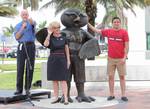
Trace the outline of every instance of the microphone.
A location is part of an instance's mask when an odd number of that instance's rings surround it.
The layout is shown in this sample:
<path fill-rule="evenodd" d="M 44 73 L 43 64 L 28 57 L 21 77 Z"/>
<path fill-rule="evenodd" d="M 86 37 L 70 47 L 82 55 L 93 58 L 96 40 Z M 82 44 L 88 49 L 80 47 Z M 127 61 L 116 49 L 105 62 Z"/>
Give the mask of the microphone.
<path fill-rule="evenodd" d="M 27 26 L 27 24 L 25 20 L 24 20 L 22 24 L 22 25 L 24 28 L 25 30 Z"/>

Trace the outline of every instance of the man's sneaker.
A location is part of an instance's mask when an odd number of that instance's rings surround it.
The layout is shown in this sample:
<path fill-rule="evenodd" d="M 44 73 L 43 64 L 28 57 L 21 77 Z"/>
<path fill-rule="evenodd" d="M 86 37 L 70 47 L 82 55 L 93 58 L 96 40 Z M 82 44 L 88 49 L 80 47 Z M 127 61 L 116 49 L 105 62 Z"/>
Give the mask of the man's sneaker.
<path fill-rule="evenodd" d="M 128 101 L 128 98 L 126 97 L 121 97 L 121 100 L 126 101 Z"/>
<path fill-rule="evenodd" d="M 115 99 L 115 96 L 110 96 L 106 99 L 109 101 Z"/>

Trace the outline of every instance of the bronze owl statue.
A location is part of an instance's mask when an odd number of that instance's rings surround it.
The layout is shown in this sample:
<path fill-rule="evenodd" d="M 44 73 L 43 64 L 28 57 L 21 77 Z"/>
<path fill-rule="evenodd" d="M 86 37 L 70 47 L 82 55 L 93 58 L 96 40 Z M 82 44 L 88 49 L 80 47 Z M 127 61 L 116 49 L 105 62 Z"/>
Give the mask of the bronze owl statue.
<path fill-rule="evenodd" d="M 77 91 L 78 94 L 76 98 L 78 102 L 90 102 L 96 100 L 93 98 L 85 95 L 84 88 L 84 84 L 86 80 L 85 69 L 85 60 L 86 58 L 90 58 L 92 57 L 100 54 L 100 50 L 99 47 L 98 42 L 90 33 L 83 29 L 81 28 L 88 24 L 88 18 L 86 14 L 77 9 L 67 9 L 66 12 L 65 10 L 61 16 L 61 20 L 62 24 L 66 27 L 62 30 L 63 35 L 64 33 L 65 35 L 68 40 L 68 44 L 69 46 L 71 63 L 70 68 L 70 77 L 68 83 L 68 94 L 69 100 L 71 103 L 70 93 L 69 95 L 70 91 L 72 77 L 74 77 L 74 81 L 76 85 Z"/>

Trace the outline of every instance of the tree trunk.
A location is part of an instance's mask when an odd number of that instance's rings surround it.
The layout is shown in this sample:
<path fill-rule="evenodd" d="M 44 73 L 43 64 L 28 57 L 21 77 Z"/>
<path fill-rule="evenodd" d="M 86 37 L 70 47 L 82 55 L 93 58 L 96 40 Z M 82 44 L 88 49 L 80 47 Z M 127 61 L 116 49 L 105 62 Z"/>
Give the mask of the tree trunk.
<path fill-rule="evenodd" d="M 88 17 L 89 22 L 88 20 L 88 22 L 94 26 L 95 26 L 95 19 L 97 15 L 96 12 L 97 14 L 97 10 L 96 1 L 94 0 L 86 0 L 85 2 L 86 12 L 86 13 Z M 95 33 L 88 28 L 87 27 L 88 32 L 92 34 L 94 37 L 95 35 Z M 93 58 L 88 58 L 88 60 L 95 60 L 95 57 L 91 57 Z"/>
<path fill-rule="evenodd" d="M 23 0 L 23 9 L 27 9 L 30 5 L 29 0 Z"/>
<path fill-rule="evenodd" d="M 93 25 L 94 27 L 95 25 L 95 19 L 97 15 L 96 12 L 97 14 L 97 10 L 96 1 L 94 0 L 87 0 L 85 1 L 86 13 L 88 17 L 89 23 Z M 92 31 L 88 28 L 88 32 L 90 32 L 93 36 L 94 34 L 94 32 Z"/>
<path fill-rule="evenodd" d="M 39 6 L 39 0 L 30 0 L 31 2 L 31 10 L 38 10 Z"/>
<path fill-rule="evenodd" d="M 150 5 L 150 0 L 144 0 L 144 1 L 146 5 Z"/>
<path fill-rule="evenodd" d="M 121 26 L 122 28 L 127 29 L 128 28 L 127 23 L 127 18 L 128 17 L 124 16 L 123 12 L 123 8 L 119 10 L 119 8 L 118 10 L 120 11 L 118 11 L 117 15 L 118 13 L 118 15 L 121 20 Z"/>

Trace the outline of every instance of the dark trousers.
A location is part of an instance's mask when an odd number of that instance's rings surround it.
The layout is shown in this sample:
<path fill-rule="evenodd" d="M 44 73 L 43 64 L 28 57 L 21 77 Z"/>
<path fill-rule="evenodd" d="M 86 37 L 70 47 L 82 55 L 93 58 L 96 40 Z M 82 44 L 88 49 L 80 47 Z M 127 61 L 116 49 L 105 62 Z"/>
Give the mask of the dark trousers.
<path fill-rule="evenodd" d="M 35 54 L 35 44 L 33 43 L 19 43 L 18 47 L 17 56 L 17 82 L 16 84 L 17 90 L 22 92 L 23 90 L 24 71 L 25 73 L 25 90 L 29 90 L 31 87 L 33 75 L 34 70 Z M 29 60 L 28 62 L 27 56 L 28 54 Z M 31 64 L 31 67 L 32 69 L 29 68 L 29 67 Z M 30 65 L 29 65 L 29 61 L 30 61 Z M 27 49 L 27 53 L 26 51 Z"/>

